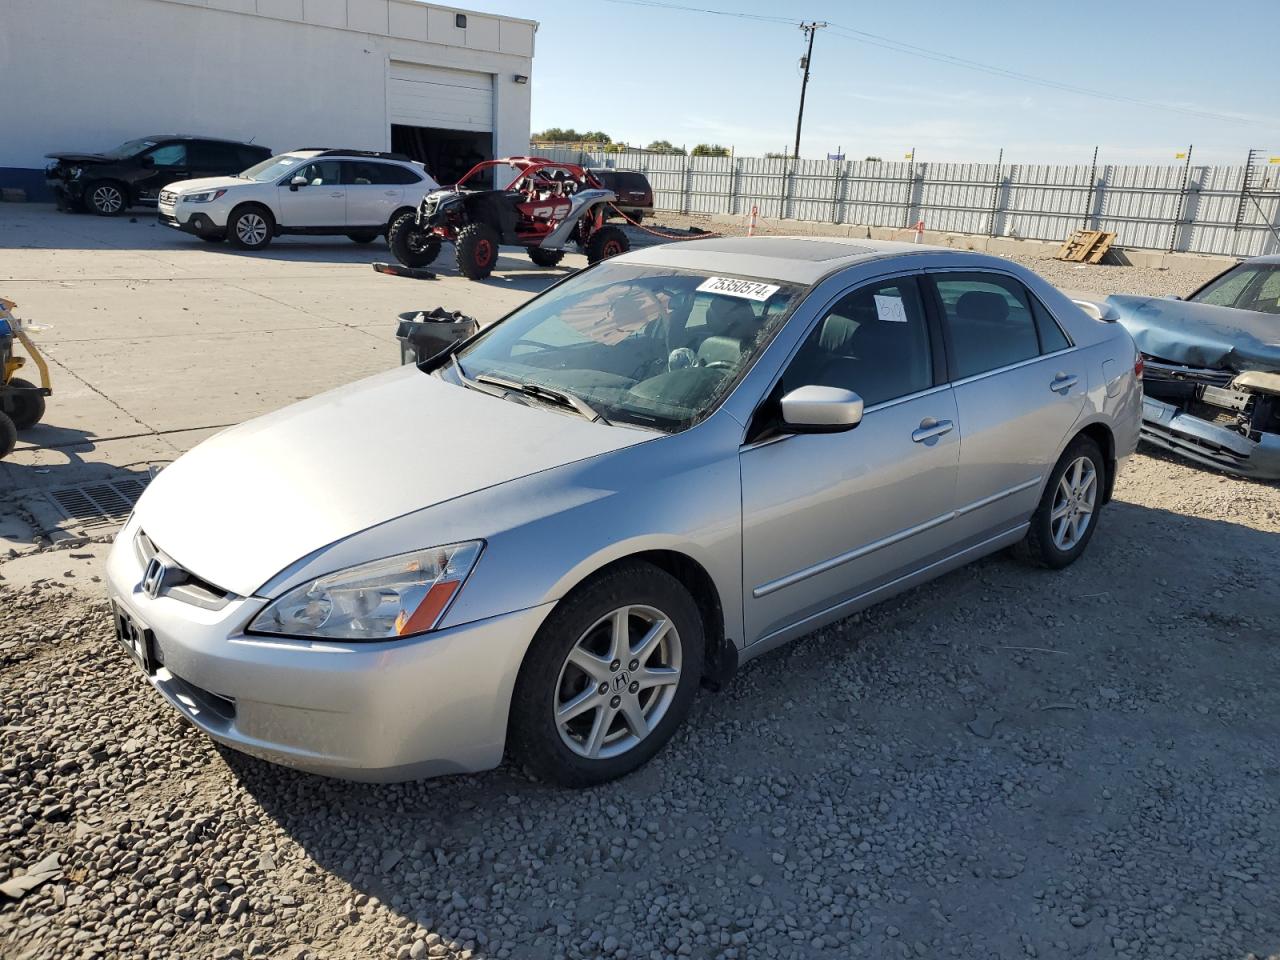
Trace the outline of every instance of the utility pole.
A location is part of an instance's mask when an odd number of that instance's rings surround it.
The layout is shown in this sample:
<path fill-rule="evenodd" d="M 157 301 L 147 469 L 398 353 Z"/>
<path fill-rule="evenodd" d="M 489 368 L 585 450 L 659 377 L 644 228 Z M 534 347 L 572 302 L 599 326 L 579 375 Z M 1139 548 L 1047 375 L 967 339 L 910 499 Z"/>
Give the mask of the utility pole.
<path fill-rule="evenodd" d="M 792 157 L 798 161 L 806 90 L 809 79 L 814 39 L 817 30 L 828 26 L 828 22 L 810 21 L 812 22 L 801 22 L 800 29 L 806 33 L 808 38 L 807 53 L 802 59 L 803 75 L 797 123 L 794 153 Z"/>

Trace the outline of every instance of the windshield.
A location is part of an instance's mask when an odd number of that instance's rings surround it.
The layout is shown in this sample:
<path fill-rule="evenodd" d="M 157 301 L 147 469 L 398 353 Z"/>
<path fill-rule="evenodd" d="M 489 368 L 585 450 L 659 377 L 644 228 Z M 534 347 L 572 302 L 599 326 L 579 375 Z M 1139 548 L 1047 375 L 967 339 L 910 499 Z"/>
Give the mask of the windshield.
<path fill-rule="evenodd" d="M 155 145 L 156 141 L 147 139 L 133 139 L 125 142 L 113 149 L 103 154 L 107 157 L 118 158 L 127 158 L 132 157 L 146 149 Z"/>
<path fill-rule="evenodd" d="M 475 382 L 487 378 L 574 395 L 607 420 L 672 431 L 689 427 L 711 411 L 754 360 L 801 298 L 802 288 L 775 280 L 733 277 L 661 267 L 607 261 L 566 280 L 505 319 L 457 355 L 463 376 Z"/>
<path fill-rule="evenodd" d="M 306 158 L 293 155 L 286 154 L 268 158 L 236 175 L 241 178 L 261 182 L 268 182 L 283 176 L 291 169 L 304 162 Z"/>
<path fill-rule="evenodd" d="M 1280 264 L 1254 264 L 1244 263 L 1219 276 L 1188 297 L 1189 301 L 1271 314 L 1280 315 Z"/>

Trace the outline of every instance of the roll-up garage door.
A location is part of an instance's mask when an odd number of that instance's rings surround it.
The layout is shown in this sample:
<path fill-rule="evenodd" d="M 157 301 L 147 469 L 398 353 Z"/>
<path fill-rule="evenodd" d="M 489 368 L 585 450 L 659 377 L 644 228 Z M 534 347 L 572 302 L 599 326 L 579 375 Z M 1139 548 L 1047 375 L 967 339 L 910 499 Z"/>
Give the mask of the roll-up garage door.
<path fill-rule="evenodd" d="M 391 124 L 483 132 L 493 131 L 493 78 L 491 74 L 471 72 L 392 60 L 390 67 L 388 103 Z"/>

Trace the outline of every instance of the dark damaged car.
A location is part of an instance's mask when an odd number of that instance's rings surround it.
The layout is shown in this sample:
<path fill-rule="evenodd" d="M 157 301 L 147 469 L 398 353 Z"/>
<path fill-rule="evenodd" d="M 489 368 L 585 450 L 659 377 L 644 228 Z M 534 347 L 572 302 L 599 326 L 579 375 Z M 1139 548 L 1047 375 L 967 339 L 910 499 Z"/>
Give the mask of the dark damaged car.
<path fill-rule="evenodd" d="M 1119 322 L 1128 330 L 1145 358 L 1142 439 L 1207 466 L 1239 475 L 1263 479 L 1280 479 L 1280 254 L 1247 260 L 1209 281 L 1185 299 L 1114 295 L 1099 303 L 1080 302 L 1088 311 Z"/>
<path fill-rule="evenodd" d="M 173 182 L 199 178 L 234 175 L 272 156 L 268 148 L 252 144 L 220 139 L 172 135 L 132 139 L 111 150 L 100 153 L 61 152 L 46 155 L 53 163 L 46 168 L 46 181 L 55 194 L 59 207 L 65 209 L 86 209 L 103 216 L 115 216 L 136 205 L 156 205 L 161 188 Z"/>

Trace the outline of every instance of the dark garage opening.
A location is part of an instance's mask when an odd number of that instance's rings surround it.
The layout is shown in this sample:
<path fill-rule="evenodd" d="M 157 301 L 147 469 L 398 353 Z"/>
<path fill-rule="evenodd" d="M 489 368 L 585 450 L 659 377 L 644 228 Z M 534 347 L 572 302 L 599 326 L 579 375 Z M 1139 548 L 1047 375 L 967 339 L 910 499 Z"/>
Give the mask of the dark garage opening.
<path fill-rule="evenodd" d="M 454 183 L 478 162 L 492 158 L 493 142 L 491 133 L 485 133 L 393 124 L 391 128 L 391 149 L 423 163 L 430 174 L 443 186 Z"/>

